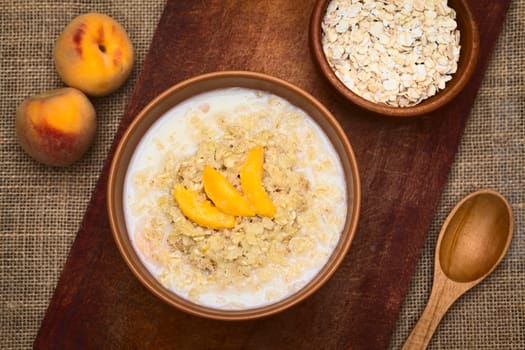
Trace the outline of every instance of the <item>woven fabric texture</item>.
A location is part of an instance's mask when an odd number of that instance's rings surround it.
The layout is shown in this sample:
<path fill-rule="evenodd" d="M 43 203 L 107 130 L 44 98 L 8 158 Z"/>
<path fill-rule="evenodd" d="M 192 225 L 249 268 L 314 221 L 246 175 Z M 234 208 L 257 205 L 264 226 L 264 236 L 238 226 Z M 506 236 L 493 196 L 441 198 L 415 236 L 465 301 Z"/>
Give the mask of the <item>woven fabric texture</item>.
<path fill-rule="evenodd" d="M 0 349 L 22 349 L 31 348 L 88 204 L 145 55 L 165 4 L 163 0 L 147 1 L 137 0 L 115 1 L 108 0 L 40 1 L 29 1 L 3 0 L 0 13 L 1 32 L 0 47 L 0 159 L 0 292 Z M 68 22 L 78 15 L 86 12 L 100 12 L 111 16 L 124 26 L 134 46 L 136 61 L 131 77 L 122 88 L 106 97 L 92 99 L 97 115 L 97 135 L 91 148 L 81 161 L 64 169 L 41 166 L 29 158 L 18 145 L 15 134 L 15 112 L 18 105 L 24 98 L 47 90 L 64 86 L 57 74 L 53 64 L 52 54 L 55 40 Z"/>
<path fill-rule="evenodd" d="M 85 211 L 148 47 L 164 6 L 164 1 L 57 0 L 25 1 L 3 0 L 0 15 L 0 160 L 0 310 L 0 349 L 22 349 L 31 348 Z M 515 218 L 515 235 L 508 254 L 499 268 L 484 282 L 462 297 L 446 314 L 431 342 L 429 349 L 525 349 L 525 212 L 524 208 L 525 196 L 525 89 L 525 37 L 525 0 L 512 2 L 502 33 L 474 107 L 432 225 L 390 345 L 390 349 L 399 349 L 423 310 L 432 285 L 434 247 L 441 224 L 456 202 L 468 193 L 481 188 L 494 188 L 506 196 L 513 206 Z M 93 99 L 97 111 L 98 129 L 93 147 L 78 163 L 63 169 L 42 166 L 31 160 L 18 145 L 14 132 L 14 117 L 17 106 L 26 97 L 46 90 L 63 86 L 54 69 L 51 55 L 55 39 L 69 20 L 84 12 L 100 12 L 112 16 L 125 27 L 135 47 L 136 59 L 135 69 L 125 86 L 109 96 Z"/>

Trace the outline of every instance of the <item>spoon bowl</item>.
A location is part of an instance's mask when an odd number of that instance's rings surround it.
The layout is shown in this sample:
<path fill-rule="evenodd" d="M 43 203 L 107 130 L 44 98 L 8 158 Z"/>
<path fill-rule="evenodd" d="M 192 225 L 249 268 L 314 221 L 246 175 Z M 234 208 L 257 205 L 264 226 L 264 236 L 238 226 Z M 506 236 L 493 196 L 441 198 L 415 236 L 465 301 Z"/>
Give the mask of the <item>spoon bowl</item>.
<path fill-rule="evenodd" d="M 431 294 L 426 307 L 418 322 L 405 343 L 403 349 L 425 349 L 441 319 L 453 302 L 463 294 L 486 278 L 500 263 L 507 251 L 512 238 L 513 228 L 513 216 L 511 207 L 505 198 L 496 191 L 485 189 L 474 192 L 462 199 L 450 213 L 443 225 L 437 242 L 434 266 L 434 280 Z"/>
<path fill-rule="evenodd" d="M 487 275 L 498 265 L 509 245 L 511 236 L 509 206 L 505 199 L 493 192 L 485 191 L 479 191 L 465 198 L 445 223 L 441 239 L 438 243 L 439 264 L 445 275 L 450 279 L 461 283 L 465 283 L 477 281 Z"/>

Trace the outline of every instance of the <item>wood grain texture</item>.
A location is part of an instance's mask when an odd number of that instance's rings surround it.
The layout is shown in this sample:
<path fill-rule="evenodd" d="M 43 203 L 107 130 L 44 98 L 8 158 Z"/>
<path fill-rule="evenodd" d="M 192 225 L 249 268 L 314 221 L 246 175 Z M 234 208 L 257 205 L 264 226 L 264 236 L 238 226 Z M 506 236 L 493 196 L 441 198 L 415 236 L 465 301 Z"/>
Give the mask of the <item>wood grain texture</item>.
<path fill-rule="evenodd" d="M 308 27 L 313 1 L 274 0 L 270 1 L 184 1 L 168 0 L 145 61 L 81 226 L 34 344 L 37 349 L 51 348 L 225 349 L 386 349 L 415 267 L 466 121 L 496 41 L 510 1 L 471 1 L 480 28 L 481 52 L 476 72 L 464 92 L 442 110 L 418 119 L 399 121 L 368 114 L 347 102 L 330 86 L 313 64 L 308 47 Z M 144 288 L 126 267 L 112 239 L 106 213 L 106 188 L 108 167 L 117 142 L 136 114 L 158 94 L 175 83 L 198 74 L 222 70 L 249 70 L 270 74 L 295 84 L 315 96 L 331 110 L 345 130 L 353 146 L 361 172 L 363 201 L 359 227 L 349 253 L 338 270 L 325 286 L 304 302 L 283 313 L 257 321 L 239 322 L 221 322 L 190 316 L 159 301 Z"/>

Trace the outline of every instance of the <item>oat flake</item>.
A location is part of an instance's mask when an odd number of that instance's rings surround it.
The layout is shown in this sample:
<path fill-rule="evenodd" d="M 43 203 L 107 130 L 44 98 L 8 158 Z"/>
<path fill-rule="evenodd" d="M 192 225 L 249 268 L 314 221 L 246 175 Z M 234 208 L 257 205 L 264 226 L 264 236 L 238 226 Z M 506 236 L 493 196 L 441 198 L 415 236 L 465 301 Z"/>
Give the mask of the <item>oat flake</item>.
<path fill-rule="evenodd" d="M 456 71 L 460 53 L 460 34 L 457 28 L 455 11 L 447 5 L 447 0 L 404 0 L 382 1 L 360 0 L 332 0 L 329 4 L 322 25 L 323 34 L 322 39 L 323 49 L 328 61 L 338 78 L 351 90 L 358 95 L 373 102 L 398 107 L 407 107 L 415 105 L 444 89 L 446 83 Z"/>

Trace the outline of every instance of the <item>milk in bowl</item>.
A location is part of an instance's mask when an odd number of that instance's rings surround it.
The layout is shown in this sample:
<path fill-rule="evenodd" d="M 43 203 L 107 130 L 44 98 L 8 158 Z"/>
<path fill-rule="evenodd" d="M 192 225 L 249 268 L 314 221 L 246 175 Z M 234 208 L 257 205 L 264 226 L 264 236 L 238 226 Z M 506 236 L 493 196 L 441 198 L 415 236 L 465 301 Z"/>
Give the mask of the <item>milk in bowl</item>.
<path fill-rule="evenodd" d="M 312 280 L 328 260 L 339 240 L 346 221 L 348 194 L 341 162 L 333 146 L 319 126 L 303 111 L 282 98 L 267 92 L 245 88 L 222 88 L 193 96 L 169 110 L 152 125 L 136 148 L 126 174 L 123 201 L 127 229 L 134 248 L 149 271 L 165 287 L 174 293 L 199 305 L 224 310 L 252 309 L 280 301 L 296 292 Z"/>

